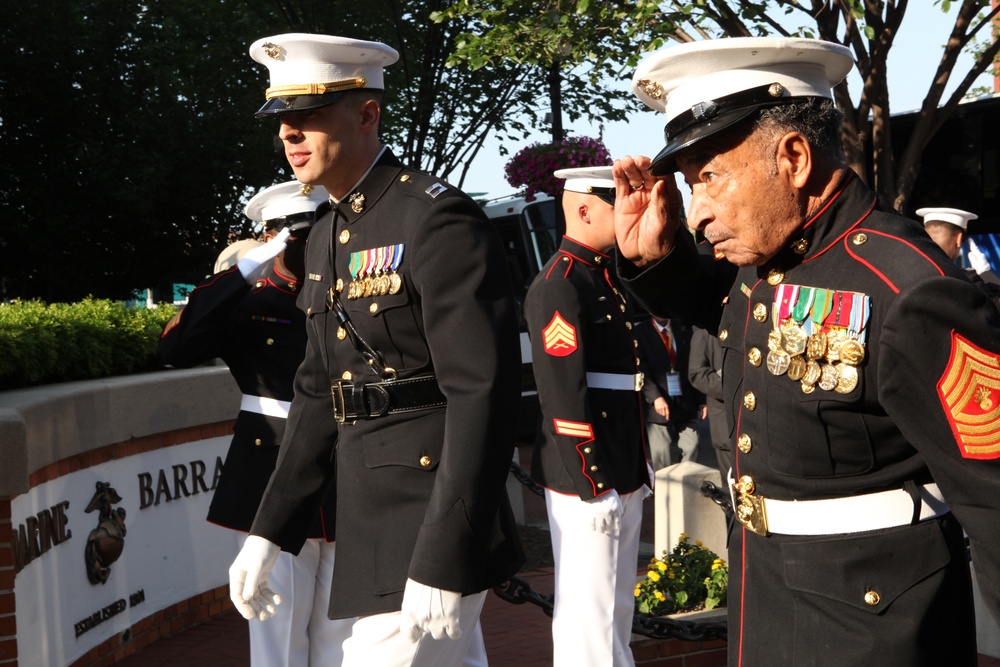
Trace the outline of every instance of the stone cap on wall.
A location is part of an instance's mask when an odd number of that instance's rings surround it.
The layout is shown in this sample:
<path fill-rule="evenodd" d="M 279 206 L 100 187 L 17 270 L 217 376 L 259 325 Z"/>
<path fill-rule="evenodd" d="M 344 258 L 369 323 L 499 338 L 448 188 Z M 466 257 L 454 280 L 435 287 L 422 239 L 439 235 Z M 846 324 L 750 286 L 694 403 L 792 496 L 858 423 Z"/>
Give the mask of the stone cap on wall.
<path fill-rule="evenodd" d="M 19 390 L 0 392 L 0 496 L 28 492 L 30 474 L 54 462 L 104 446 L 187 427 L 232 420 L 239 410 L 241 393 L 225 365 L 164 371 L 42 386 Z"/>

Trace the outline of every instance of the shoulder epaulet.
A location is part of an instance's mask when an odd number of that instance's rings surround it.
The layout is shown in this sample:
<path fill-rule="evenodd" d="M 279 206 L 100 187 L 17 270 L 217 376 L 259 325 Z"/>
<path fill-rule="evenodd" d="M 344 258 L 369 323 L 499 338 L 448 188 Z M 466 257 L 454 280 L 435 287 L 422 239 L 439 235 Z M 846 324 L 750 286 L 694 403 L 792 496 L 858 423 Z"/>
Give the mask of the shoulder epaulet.
<path fill-rule="evenodd" d="M 927 278 L 947 275 L 945 268 L 940 264 L 938 259 L 928 252 L 930 248 L 915 235 L 904 229 L 885 229 L 878 225 L 870 227 L 858 227 L 843 240 L 847 253 L 882 280 L 893 292 L 898 293 L 907 285 Z"/>
<path fill-rule="evenodd" d="M 435 177 L 419 172 L 405 169 L 400 172 L 397 180 L 402 184 L 409 186 L 403 190 L 413 195 L 419 195 L 431 199 L 436 199 L 444 193 L 461 194 L 461 192 L 447 183 Z"/>

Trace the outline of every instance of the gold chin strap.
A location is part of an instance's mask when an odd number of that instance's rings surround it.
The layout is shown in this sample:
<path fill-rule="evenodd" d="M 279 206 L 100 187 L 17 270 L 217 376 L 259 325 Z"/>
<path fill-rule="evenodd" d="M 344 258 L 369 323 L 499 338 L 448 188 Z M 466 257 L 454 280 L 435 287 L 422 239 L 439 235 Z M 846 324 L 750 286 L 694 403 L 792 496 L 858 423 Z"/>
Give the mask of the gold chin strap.
<path fill-rule="evenodd" d="M 366 84 L 366 77 L 357 77 L 352 79 L 316 84 L 293 84 L 281 86 L 271 87 L 266 90 L 266 99 L 269 100 L 278 97 L 287 97 L 309 95 L 320 95 L 331 92 L 336 92 L 358 88 L 363 88 Z"/>

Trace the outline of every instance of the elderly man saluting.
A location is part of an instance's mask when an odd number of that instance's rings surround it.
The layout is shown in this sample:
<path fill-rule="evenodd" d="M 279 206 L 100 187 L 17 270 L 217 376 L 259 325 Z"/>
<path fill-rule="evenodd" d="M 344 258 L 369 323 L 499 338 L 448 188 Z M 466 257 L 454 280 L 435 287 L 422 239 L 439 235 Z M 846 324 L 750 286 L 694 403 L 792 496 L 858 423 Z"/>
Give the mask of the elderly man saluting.
<path fill-rule="evenodd" d="M 734 454 L 732 493 L 739 522 L 730 538 L 730 665 L 976 665 L 975 621 L 964 530 L 968 533 L 981 590 L 995 618 L 1000 617 L 1000 462 L 1000 315 L 985 298 L 912 222 L 880 208 L 875 194 L 848 168 L 839 139 L 840 119 L 830 91 L 853 67 L 849 50 L 833 43 L 800 39 L 739 38 L 688 44 L 656 53 L 639 65 L 632 89 L 648 105 L 667 114 L 666 146 L 654 159 L 625 157 L 616 162 L 616 228 L 622 277 L 651 313 L 685 317 L 717 334 L 724 350 L 723 382 Z M 721 295 L 700 267 L 693 239 L 681 229 L 673 171 L 680 171 L 693 192 L 687 222 L 741 269 L 728 295 Z"/>

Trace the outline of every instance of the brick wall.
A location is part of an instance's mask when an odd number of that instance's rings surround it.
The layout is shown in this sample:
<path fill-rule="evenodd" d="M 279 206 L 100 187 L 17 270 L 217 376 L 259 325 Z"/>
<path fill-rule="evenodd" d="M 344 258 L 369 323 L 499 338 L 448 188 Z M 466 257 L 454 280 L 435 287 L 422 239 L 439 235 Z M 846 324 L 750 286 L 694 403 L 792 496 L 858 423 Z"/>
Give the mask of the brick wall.
<path fill-rule="evenodd" d="M 126 631 L 105 641 L 74 662 L 71 667 L 93 667 L 110 665 L 158 639 L 181 631 L 222 613 L 233 609 L 228 593 L 228 586 L 224 585 L 162 609 L 134 624 Z M 29 479 L 32 488 L 70 473 L 114 460 L 189 442 L 232 434 L 234 420 L 186 428 L 109 445 L 59 460 L 31 473 Z M 14 582 L 14 557 L 15 539 L 11 514 L 11 496 L 0 497 L 0 667 L 12 667 L 18 664 L 16 633 Z"/>
<path fill-rule="evenodd" d="M 727 667 L 727 642 L 723 640 L 704 641 L 700 642 L 675 639 L 660 640 L 646 639 L 631 644 L 634 659 L 637 667 Z"/>

